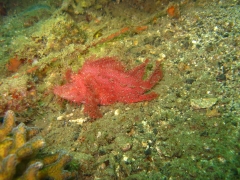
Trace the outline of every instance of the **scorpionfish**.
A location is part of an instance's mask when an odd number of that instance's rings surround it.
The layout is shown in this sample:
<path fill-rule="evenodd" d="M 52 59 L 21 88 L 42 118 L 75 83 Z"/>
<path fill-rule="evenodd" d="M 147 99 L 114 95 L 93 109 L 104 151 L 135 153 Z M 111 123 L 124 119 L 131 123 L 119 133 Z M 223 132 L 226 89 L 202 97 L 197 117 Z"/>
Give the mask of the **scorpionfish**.
<path fill-rule="evenodd" d="M 54 93 L 62 98 L 75 103 L 79 104 L 84 103 L 84 112 L 94 119 L 102 117 L 102 113 L 100 112 L 99 105 L 109 105 L 117 102 L 128 103 L 133 103 L 143 101 L 148 101 L 152 100 L 158 96 L 158 94 L 151 92 L 146 94 L 163 76 L 159 62 L 157 62 L 154 70 L 148 79 L 144 80 L 143 79 L 144 74 L 146 66 L 150 60 L 147 60 L 143 63 L 130 70 L 126 70 L 125 66 L 121 64 L 122 63 L 112 57 L 106 57 L 95 60 L 87 60 L 82 67 L 77 73 L 73 73 L 70 69 L 66 73 L 66 79 L 67 83 L 61 86 L 54 87 Z"/>

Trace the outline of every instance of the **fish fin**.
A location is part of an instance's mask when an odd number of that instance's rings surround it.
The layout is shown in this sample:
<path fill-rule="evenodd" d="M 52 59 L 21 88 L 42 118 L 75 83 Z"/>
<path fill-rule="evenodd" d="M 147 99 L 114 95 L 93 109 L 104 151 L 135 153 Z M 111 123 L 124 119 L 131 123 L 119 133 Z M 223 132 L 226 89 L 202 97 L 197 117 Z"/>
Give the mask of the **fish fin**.
<path fill-rule="evenodd" d="M 97 93 L 95 89 L 92 80 L 93 82 L 94 78 L 89 76 L 85 78 L 85 81 L 87 89 L 85 104 L 84 109 L 84 113 L 88 114 L 91 118 L 95 119 L 103 117 L 98 106 L 99 102 L 100 101 Z"/>
<path fill-rule="evenodd" d="M 145 62 L 137 66 L 133 69 L 129 71 L 128 72 L 129 75 L 141 80 L 143 79 L 141 78 L 143 78 L 146 66 L 149 61 L 150 60 L 146 59 Z"/>
<path fill-rule="evenodd" d="M 159 81 L 163 78 L 163 74 L 161 69 L 161 65 L 160 62 L 156 62 L 156 66 L 154 71 L 150 77 L 149 77 L 148 81 L 151 85 L 150 89 L 151 88 Z"/>

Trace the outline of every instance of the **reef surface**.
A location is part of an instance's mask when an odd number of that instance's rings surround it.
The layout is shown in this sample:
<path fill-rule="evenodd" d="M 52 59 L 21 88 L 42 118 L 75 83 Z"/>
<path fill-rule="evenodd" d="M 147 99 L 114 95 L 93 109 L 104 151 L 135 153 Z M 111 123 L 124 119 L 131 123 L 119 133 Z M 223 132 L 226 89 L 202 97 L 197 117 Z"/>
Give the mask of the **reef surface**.
<path fill-rule="evenodd" d="M 240 66 L 239 31 L 240 27 L 239 1 L 225 0 L 188 0 L 160 1 L 156 0 L 142 1 L 122 1 L 100 0 L 93 1 L 79 0 L 63 0 L 31 1 L 23 0 L 16 2 L 12 0 L 3 0 L 1 7 L 4 14 L 0 21 L 0 45 L 0 113 L 2 117 L 8 109 L 14 110 L 17 117 L 17 124 L 23 122 L 28 126 L 37 127 L 41 129 L 40 135 L 45 139 L 46 147 L 40 151 L 44 153 L 50 153 L 62 150 L 72 155 L 80 166 L 79 178 L 84 179 L 219 179 L 240 179 L 239 134 L 240 108 L 239 103 Z M 84 112 L 84 105 L 75 104 L 61 99 L 54 94 L 54 87 L 66 84 L 66 71 L 72 68 L 72 74 L 77 74 L 78 70 L 82 68 L 87 59 L 97 59 L 105 57 L 115 57 L 123 63 L 128 72 L 144 63 L 148 59 L 143 79 L 147 79 L 154 72 L 157 61 L 161 63 L 164 76 L 162 80 L 153 87 L 149 93 L 154 92 L 160 95 L 153 100 L 128 104 L 119 102 L 112 104 L 98 107 L 103 116 L 94 122 Z"/>

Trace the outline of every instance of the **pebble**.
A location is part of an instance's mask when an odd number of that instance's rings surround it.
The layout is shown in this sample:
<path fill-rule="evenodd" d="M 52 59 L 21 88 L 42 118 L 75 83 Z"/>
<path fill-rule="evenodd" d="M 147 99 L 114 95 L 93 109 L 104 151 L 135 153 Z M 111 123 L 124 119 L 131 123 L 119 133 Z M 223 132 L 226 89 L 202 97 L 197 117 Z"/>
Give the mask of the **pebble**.
<path fill-rule="evenodd" d="M 114 111 L 114 115 L 117 116 L 120 114 L 120 110 L 118 109 Z"/>
<path fill-rule="evenodd" d="M 63 120 L 64 116 L 60 116 L 56 118 L 58 119 L 56 120 L 60 120 L 59 121 Z"/>
<path fill-rule="evenodd" d="M 85 121 L 86 123 L 87 119 L 81 118 L 77 119 L 69 120 L 69 122 L 78 123 L 76 124 L 82 125 Z"/>
<path fill-rule="evenodd" d="M 190 102 L 192 108 L 197 109 L 203 109 L 212 107 L 215 103 L 216 105 L 217 99 L 218 98 L 201 98 L 199 99 L 191 99 Z"/>
<path fill-rule="evenodd" d="M 116 138 L 115 141 L 116 145 L 124 152 L 129 151 L 132 147 L 132 142 L 131 138 L 130 138 L 126 136 L 120 136 Z"/>

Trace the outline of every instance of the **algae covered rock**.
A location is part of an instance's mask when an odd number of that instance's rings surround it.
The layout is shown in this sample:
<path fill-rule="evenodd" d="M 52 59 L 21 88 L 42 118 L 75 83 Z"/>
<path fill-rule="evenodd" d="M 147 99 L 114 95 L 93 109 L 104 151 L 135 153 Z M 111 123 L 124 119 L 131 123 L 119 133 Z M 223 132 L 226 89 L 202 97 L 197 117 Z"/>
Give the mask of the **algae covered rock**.
<path fill-rule="evenodd" d="M 52 17 L 43 22 L 38 24 L 35 31 L 29 35 L 22 35 L 18 36 L 14 39 L 12 43 L 14 52 L 20 56 L 23 57 L 39 59 L 41 62 L 41 58 L 47 58 L 49 62 L 53 57 L 51 56 L 57 57 L 56 53 L 62 52 L 64 55 L 64 50 L 69 52 L 68 47 L 74 44 L 80 45 L 85 43 L 87 37 L 84 31 L 79 26 L 70 16 L 65 14 L 60 15 L 52 16 Z"/>
<path fill-rule="evenodd" d="M 62 4 L 61 9 L 63 11 L 65 11 L 76 14 L 82 14 L 86 11 L 84 9 L 92 6 L 95 5 L 95 0 L 64 0 Z"/>

